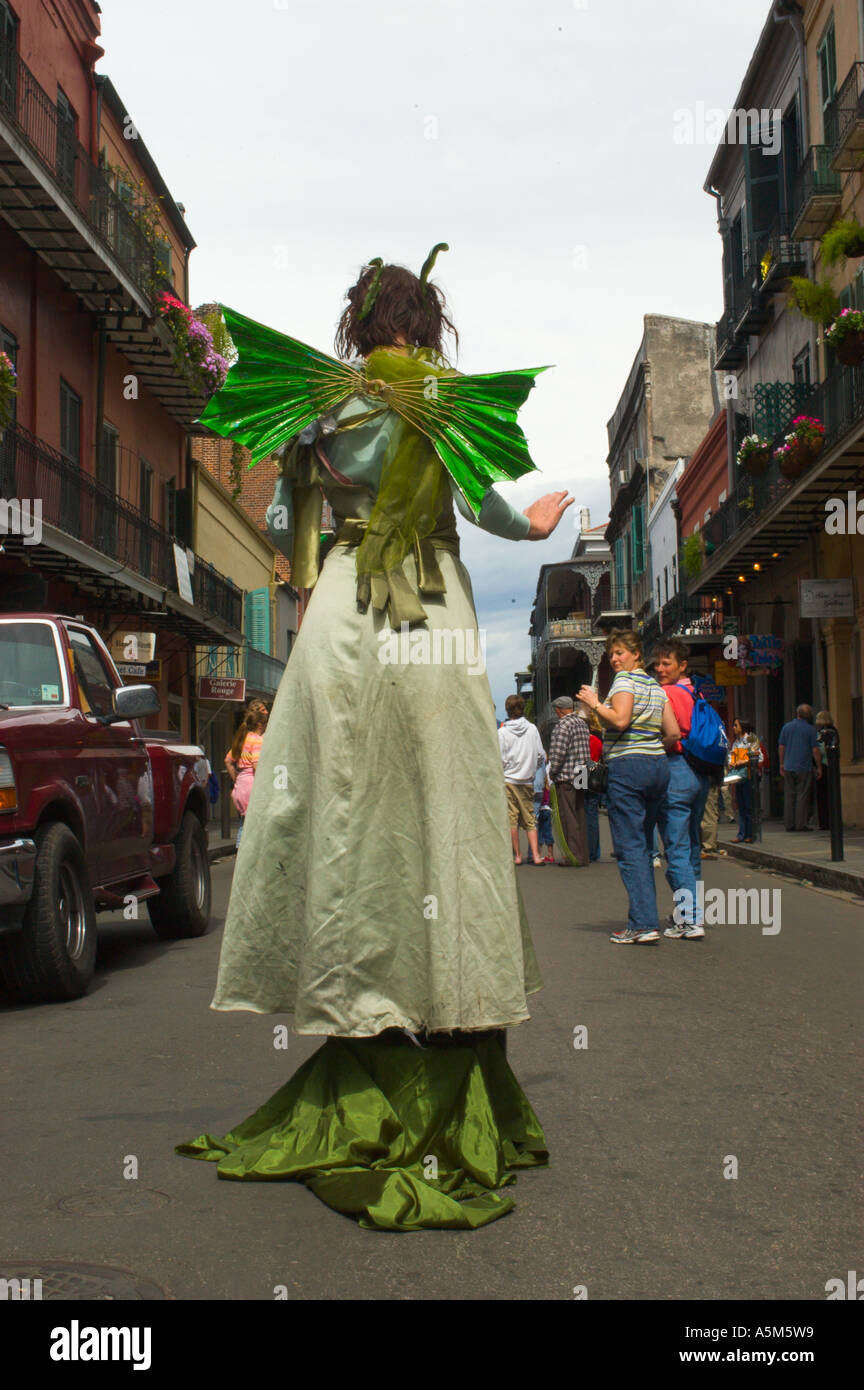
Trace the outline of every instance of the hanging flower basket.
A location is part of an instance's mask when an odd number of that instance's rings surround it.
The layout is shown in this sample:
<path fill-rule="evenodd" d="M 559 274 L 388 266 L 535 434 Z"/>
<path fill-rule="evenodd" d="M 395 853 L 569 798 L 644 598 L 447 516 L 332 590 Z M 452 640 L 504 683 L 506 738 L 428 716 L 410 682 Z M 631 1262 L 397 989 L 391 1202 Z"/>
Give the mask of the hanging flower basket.
<path fill-rule="evenodd" d="M 864 312 L 845 307 L 826 329 L 821 341 L 834 349 L 840 362 L 848 366 L 854 366 L 864 361 Z"/>
<path fill-rule="evenodd" d="M 212 335 L 209 328 L 194 316 L 191 308 L 168 292 L 162 292 L 156 308 L 171 332 L 175 346 L 175 358 L 178 368 L 194 387 L 210 395 L 224 384 L 228 369 L 228 361 L 215 351 Z"/>
<path fill-rule="evenodd" d="M 754 434 L 745 438 L 740 446 L 736 457 L 740 468 L 750 476 L 760 476 L 766 472 L 770 464 L 772 456 L 770 441 Z"/>
<path fill-rule="evenodd" d="M 822 450 L 825 427 L 821 421 L 812 417 L 798 416 L 793 422 L 793 430 L 786 435 L 784 443 L 774 452 L 780 471 L 787 479 L 793 480 L 797 478 L 811 465 Z"/>

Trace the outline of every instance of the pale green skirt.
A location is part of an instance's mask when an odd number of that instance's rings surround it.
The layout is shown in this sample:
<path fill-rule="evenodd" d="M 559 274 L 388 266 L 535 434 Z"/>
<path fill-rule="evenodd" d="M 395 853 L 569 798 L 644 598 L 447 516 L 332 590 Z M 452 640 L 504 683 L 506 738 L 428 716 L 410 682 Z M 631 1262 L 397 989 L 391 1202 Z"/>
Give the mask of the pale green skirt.
<path fill-rule="evenodd" d="M 213 1009 L 293 1013 L 298 1034 L 368 1037 L 393 1027 L 430 1031 L 498 1028 L 527 1020 L 526 996 L 541 987 L 513 861 L 493 703 L 479 643 L 470 579 L 460 560 L 446 550 L 436 551 L 448 592 L 443 598 L 421 598 L 428 615 L 428 636 L 409 635 L 407 651 L 379 613 L 357 611 L 355 548 L 339 545 L 327 557 L 275 699 L 264 740 L 239 848 L 224 931 Z M 405 577 L 416 587 L 415 558 L 404 561 Z"/>

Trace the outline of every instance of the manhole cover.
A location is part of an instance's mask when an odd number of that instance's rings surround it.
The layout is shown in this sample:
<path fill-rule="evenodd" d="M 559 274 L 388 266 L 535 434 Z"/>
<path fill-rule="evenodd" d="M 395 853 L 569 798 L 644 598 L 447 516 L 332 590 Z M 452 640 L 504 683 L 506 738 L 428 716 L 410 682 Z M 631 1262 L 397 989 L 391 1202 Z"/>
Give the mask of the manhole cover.
<path fill-rule="evenodd" d="M 127 1187 L 71 1194 L 58 1200 L 57 1207 L 61 1211 L 79 1214 L 102 1216 L 124 1216 L 149 1213 L 170 1203 L 171 1199 L 167 1194 L 155 1190 L 141 1189 L 130 1183 Z"/>
<path fill-rule="evenodd" d="M 0 1299 L 4 1293 L 7 1300 L 23 1299 L 49 1301 L 72 1300 L 79 1301 L 96 1300 L 153 1301 L 166 1299 L 166 1294 L 158 1285 L 124 1270 L 94 1265 L 53 1263 L 49 1264 L 16 1262 L 0 1270 Z"/>

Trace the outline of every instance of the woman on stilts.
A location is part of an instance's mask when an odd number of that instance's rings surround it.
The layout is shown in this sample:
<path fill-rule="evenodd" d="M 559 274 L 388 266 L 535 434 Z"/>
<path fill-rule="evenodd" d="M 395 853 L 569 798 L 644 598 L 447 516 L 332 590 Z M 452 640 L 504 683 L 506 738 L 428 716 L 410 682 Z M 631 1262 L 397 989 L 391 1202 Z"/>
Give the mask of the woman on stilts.
<path fill-rule="evenodd" d="M 496 1190 L 513 1180 L 513 1169 L 547 1163 L 544 1133 L 504 1056 L 504 1030 L 528 1019 L 527 996 L 542 987 L 513 865 L 492 697 L 485 672 L 477 667 L 478 630 L 470 579 L 460 559 L 454 504 L 469 521 L 506 540 L 545 539 L 574 499 L 553 492 L 519 513 L 490 484 L 534 468 L 515 415 L 533 385 L 534 370 L 465 377 L 443 357 L 444 337 L 453 330 L 441 291 L 427 280 L 439 245 L 416 276 L 403 267 L 370 261 L 349 291 L 337 335 L 338 361 L 225 309 L 225 321 L 240 356 L 202 418 L 213 429 L 250 446 L 254 463 L 280 449 L 280 473 L 267 517 L 270 534 L 292 561 L 292 584 L 315 588 L 269 715 L 236 862 L 212 1009 L 293 1014 L 297 1034 L 322 1036 L 323 1045 L 256 1114 L 221 1138 L 202 1135 L 177 1151 L 217 1163 L 220 1177 L 254 1180 L 299 1179 L 331 1206 L 379 1229 L 476 1228 L 512 1209 L 512 1199 Z M 336 541 L 318 573 L 322 492 L 333 509 Z"/>

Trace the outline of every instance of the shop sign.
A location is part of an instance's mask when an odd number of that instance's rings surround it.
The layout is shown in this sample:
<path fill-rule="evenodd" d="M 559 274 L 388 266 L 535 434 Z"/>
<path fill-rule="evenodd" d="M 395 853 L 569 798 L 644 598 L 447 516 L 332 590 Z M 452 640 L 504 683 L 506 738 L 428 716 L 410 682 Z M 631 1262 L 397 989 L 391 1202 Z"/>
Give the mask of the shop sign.
<path fill-rule="evenodd" d="M 776 669 L 783 665 L 785 646 L 783 639 L 770 634 L 750 634 L 739 638 L 738 665 L 744 670 L 750 671 Z"/>
<path fill-rule="evenodd" d="M 215 677 L 198 677 L 198 699 L 244 702 L 245 698 L 246 682 L 244 678 Z"/>
<path fill-rule="evenodd" d="M 829 579 L 812 578 L 799 580 L 800 616 L 803 618 L 854 617 L 853 583 L 851 578 Z"/>
<path fill-rule="evenodd" d="M 112 634 L 109 647 L 113 659 L 117 662 L 123 662 L 136 664 L 153 662 L 155 656 L 156 634 L 152 632 L 128 631 L 117 631 Z"/>
<path fill-rule="evenodd" d="M 714 661 L 714 681 L 719 686 L 742 686 L 747 684 L 747 678 L 743 671 L 733 664 L 726 661 Z"/>
<path fill-rule="evenodd" d="M 132 678 L 140 678 L 151 682 L 160 683 L 162 674 L 161 669 L 162 665 L 161 658 L 146 662 L 115 662 L 118 673 L 123 679 Z"/>

